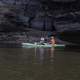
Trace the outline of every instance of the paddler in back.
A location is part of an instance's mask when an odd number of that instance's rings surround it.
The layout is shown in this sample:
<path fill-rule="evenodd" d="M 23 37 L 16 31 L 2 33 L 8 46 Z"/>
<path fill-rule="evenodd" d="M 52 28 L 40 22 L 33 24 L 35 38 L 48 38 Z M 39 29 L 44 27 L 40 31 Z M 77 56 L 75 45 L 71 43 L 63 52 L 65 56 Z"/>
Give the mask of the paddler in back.
<path fill-rule="evenodd" d="M 50 40 L 50 44 L 55 45 L 56 41 L 55 43 L 55 39 L 54 36 L 51 36 Z"/>

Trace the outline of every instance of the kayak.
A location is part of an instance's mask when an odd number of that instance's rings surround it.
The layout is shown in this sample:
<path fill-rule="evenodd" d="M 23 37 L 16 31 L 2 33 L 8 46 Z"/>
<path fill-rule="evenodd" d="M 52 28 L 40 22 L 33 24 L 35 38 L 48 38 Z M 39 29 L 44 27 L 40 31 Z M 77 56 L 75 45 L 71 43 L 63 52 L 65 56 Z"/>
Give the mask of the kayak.
<path fill-rule="evenodd" d="M 22 43 L 22 47 L 26 48 L 30 48 L 39 47 L 49 47 L 47 48 L 56 47 L 65 47 L 65 45 L 63 44 L 55 44 L 53 45 L 45 43 L 43 44 L 31 43 Z"/>

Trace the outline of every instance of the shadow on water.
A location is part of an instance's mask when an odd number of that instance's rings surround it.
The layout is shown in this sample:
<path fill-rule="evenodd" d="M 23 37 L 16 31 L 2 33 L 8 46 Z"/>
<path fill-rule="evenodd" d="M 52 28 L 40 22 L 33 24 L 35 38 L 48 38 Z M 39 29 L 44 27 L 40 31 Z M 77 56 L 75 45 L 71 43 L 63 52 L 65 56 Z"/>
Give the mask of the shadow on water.
<path fill-rule="evenodd" d="M 21 44 L 19 43 L 6 43 L 2 42 L 4 43 L 0 43 L 0 48 L 21 48 Z"/>
<path fill-rule="evenodd" d="M 67 45 L 65 48 L 66 51 L 78 52 L 80 52 L 80 45 L 72 45 L 74 46 L 70 45 Z"/>
<path fill-rule="evenodd" d="M 0 76 L 1 80 L 80 80 L 80 54 L 79 54 L 80 52 L 76 51 L 71 51 L 64 48 L 54 49 L 56 48 L 0 48 Z"/>

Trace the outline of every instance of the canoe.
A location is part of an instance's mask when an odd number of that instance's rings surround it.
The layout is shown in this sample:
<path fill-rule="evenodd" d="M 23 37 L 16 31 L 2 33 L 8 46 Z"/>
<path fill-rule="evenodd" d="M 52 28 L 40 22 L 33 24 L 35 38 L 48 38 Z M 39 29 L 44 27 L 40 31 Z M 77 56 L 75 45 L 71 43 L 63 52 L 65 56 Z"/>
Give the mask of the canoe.
<path fill-rule="evenodd" d="M 53 45 L 45 43 L 43 44 L 39 44 L 35 43 L 37 44 L 33 43 L 35 44 L 31 43 L 22 43 L 22 47 L 26 48 L 30 48 L 39 47 L 49 47 L 47 48 L 56 47 L 65 47 L 65 45 L 63 44 L 57 44 Z"/>

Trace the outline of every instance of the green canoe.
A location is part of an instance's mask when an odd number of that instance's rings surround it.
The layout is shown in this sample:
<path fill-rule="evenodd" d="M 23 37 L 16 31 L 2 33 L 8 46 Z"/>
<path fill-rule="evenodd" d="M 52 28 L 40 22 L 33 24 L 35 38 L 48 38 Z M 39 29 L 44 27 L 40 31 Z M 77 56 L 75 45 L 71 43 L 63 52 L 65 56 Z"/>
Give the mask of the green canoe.
<path fill-rule="evenodd" d="M 57 44 L 53 45 L 45 43 L 43 44 L 31 43 L 22 43 L 22 47 L 26 48 L 30 48 L 39 47 L 50 47 L 48 48 L 53 47 L 57 48 L 58 46 L 58 48 L 61 47 L 65 47 L 65 45 L 63 44 Z"/>

